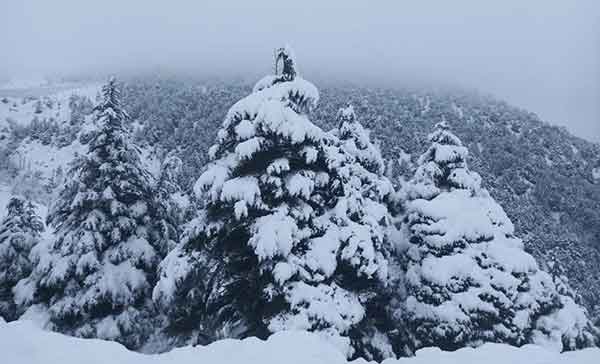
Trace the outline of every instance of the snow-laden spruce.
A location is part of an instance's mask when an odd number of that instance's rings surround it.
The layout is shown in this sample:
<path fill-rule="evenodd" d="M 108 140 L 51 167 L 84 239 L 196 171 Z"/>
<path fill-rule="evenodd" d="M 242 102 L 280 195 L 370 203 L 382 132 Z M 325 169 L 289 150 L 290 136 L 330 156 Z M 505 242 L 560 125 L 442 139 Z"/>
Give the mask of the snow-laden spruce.
<path fill-rule="evenodd" d="M 369 266 L 368 262 L 356 258 L 356 251 L 360 251 L 365 247 L 375 247 L 389 253 L 393 250 L 392 244 L 398 233 L 392 222 L 391 213 L 396 205 L 394 189 L 391 183 L 384 175 L 385 163 L 378 147 L 372 143 L 368 131 L 361 125 L 351 104 L 339 110 L 337 116 L 338 127 L 333 132 L 339 138 L 340 148 L 353 159 L 353 163 L 344 166 L 350 178 L 346 180 L 345 193 L 336 206 L 349 220 L 346 229 L 351 232 L 341 255 L 342 260 L 349 251 L 351 260 L 357 263 L 357 268 Z M 353 338 L 352 345 L 363 358 L 380 360 L 387 357 L 410 354 L 405 349 L 405 329 L 394 325 L 392 297 L 397 298 L 401 275 L 396 252 L 386 257 L 387 280 L 383 284 L 373 285 L 365 284 L 361 295 L 371 295 L 365 306 L 365 318 L 358 336 Z M 359 285 L 359 279 L 352 277 L 354 284 Z"/>
<path fill-rule="evenodd" d="M 391 345 L 375 323 L 365 319 L 367 310 L 380 297 L 374 294 L 376 287 L 383 286 L 387 280 L 389 248 L 385 232 L 389 219 L 384 200 L 393 188 L 387 179 L 362 167 L 333 134 L 324 132 L 310 121 L 308 114 L 316 106 L 319 96 L 316 87 L 299 76 L 291 50 L 287 47 L 278 50 L 278 61 L 282 61 L 282 72 L 259 81 L 251 94 L 231 107 L 218 134 L 217 141 L 209 150 L 211 162 L 196 183 L 196 193 L 206 199 L 206 205 L 188 231 L 184 243 L 169 254 L 160 266 L 160 280 L 154 291 L 154 299 L 170 318 L 169 331 L 181 334 L 191 341 L 206 342 L 225 337 L 267 336 L 273 332 L 291 329 L 316 331 L 340 345 L 352 356 L 352 347 L 373 351 L 372 357 L 391 356 Z M 378 341 L 374 349 L 367 341 Z"/>
<path fill-rule="evenodd" d="M 180 158 L 172 154 L 168 154 L 165 158 L 161 165 L 160 172 L 155 190 L 156 190 L 156 196 L 164 214 L 166 220 L 161 221 L 161 228 L 163 236 L 167 237 L 170 242 L 179 242 L 179 238 L 181 230 L 187 219 L 187 210 L 189 206 L 189 202 L 187 196 L 182 190 L 181 186 L 178 180 L 181 174 L 183 164 Z M 170 246 L 170 250 L 175 246 Z"/>
<path fill-rule="evenodd" d="M 356 114 L 352 105 L 348 104 L 346 107 L 340 108 L 337 115 L 338 127 L 338 135 L 342 142 L 342 146 L 346 152 L 350 154 L 366 169 L 370 172 L 379 175 L 384 174 L 385 163 L 381 155 L 379 148 L 372 143 L 370 137 L 369 133 L 361 124 L 357 119 Z"/>
<path fill-rule="evenodd" d="M 12 289 L 20 280 L 28 277 L 34 267 L 29 256 L 32 249 L 41 240 L 41 234 L 44 230 L 44 225 L 41 219 L 36 213 L 33 203 L 21 197 L 12 197 L 8 203 L 6 216 L 0 224 L 0 316 L 8 321 L 16 319 L 21 312 L 20 308 L 15 304 Z"/>
<path fill-rule="evenodd" d="M 55 231 L 55 238 L 46 249 L 37 252 L 37 263 L 31 277 L 20 282 L 15 289 L 16 296 L 22 303 L 40 303 L 47 306 L 50 328 L 75 336 L 100 338 L 118 341 L 131 348 L 139 348 L 154 327 L 151 292 L 155 282 L 156 268 L 170 244 L 161 233 L 163 225 L 160 205 L 154 200 L 151 178 L 142 165 L 137 147 L 130 142 L 124 124 L 127 117 L 121 105 L 118 85 L 113 77 L 102 89 L 102 98 L 95 110 L 95 121 L 98 127 L 88 145 L 87 153 L 75 161 L 70 171 L 70 179 L 65 185 L 49 214 L 48 221 Z"/>
<path fill-rule="evenodd" d="M 408 197 L 406 221 L 410 244 L 408 252 L 407 286 L 408 294 L 404 312 L 408 326 L 414 335 L 414 347 L 436 346 L 445 349 L 455 349 L 488 341 L 521 345 L 532 342 L 553 344 L 564 351 L 592 345 L 594 339 L 591 326 L 583 309 L 570 298 L 558 292 L 550 275 L 540 270 L 533 257 L 524 251 L 522 241 L 515 236 L 513 225 L 503 210 L 481 185 L 481 177 L 468 169 L 466 161 L 468 152 L 457 137 L 449 131 L 446 123 L 440 123 L 429 137 L 432 144 L 419 160 L 419 167 L 407 190 Z"/>

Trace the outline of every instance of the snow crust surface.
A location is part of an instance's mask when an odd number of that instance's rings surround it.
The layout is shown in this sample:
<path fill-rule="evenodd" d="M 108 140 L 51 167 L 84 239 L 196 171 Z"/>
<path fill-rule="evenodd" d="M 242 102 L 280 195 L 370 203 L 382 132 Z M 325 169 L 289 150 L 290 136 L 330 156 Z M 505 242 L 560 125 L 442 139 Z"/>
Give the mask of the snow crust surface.
<path fill-rule="evenodd" d="M 217 364 L 336 364 L 347 363 L 345 356 L 332 345 L 324 341 L 317 335 L 304 332 L 278 332 L 265 341 L 254 338 L 239 340 L 222 340 L 207 346 L 185 347 L 167 353 L 155 355 L 145 355 L 130 351 L 117 343 L 94 339 L 79 339 L 41 330 L 31 321 L 24 320 L 6 323 L 0 318 L 0 347 L 8 349 L 3 351 L 2 362 L 14 364 L 103 364 L 107 363 L 132 364 L 165 364 L 169 363 L 186 364 L 206 363 Z M 537 346 L 529 345 L 519 348 L 501 344 L 486 344 L 476 349 L 466 348 L 453 352 L 444 352 L 436 348 L 428 348 L 417 351 L 416 357 L 385 360 L 384 364 L 505 364 L 516 363 L 539 364 L 590 364 L 597 363 L 600 353 L 600 349 L 594 348 L 560 354 Z M 365 360 L 360 359 L 352 362 L 358 364 L 366 364 Z"/>

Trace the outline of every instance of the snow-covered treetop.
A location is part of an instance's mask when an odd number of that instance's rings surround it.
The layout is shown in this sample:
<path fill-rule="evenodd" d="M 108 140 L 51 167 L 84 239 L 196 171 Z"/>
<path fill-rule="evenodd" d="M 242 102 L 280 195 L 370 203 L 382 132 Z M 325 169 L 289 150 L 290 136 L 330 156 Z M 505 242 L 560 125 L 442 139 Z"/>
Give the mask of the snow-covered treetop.
<path fill-rule="evenodd" d="M 290 72 L 288 76 L 270 75 L 265 77 L 256 84 L 251 94 L 234 104 L 228 112 L 217 136 L 217 143 L 209 149 L 209 157 L 217 160 L 234 141 L 237 145 L 235 152 L 238 159 L 248 159 L 255 152 L 264 147 L 260 144 L 265 142 L 264 136 L 275 135 L 277 140 L 285 140 L 297 145 L 309 140 L 317 142 L 328 136 L 308 119 L 307 114 L 316 107 L 319 97 L 319 92 L 313 84 L 303 79 L 294 71 L 292 77 Z M 291 52 L 287 46 L 281 53 L 288 66 L 293 68 L 294 63 L 291 59 Z"/>
<path fill-rule="evenodd" d="M 339 128 L 341 129 L 345 123 L 354 123 L 356 119 L 356 115 L 353 107 L 351 104 L 347 104 L 347 106 L 343 107 L 338 110 L 337 116 L 339 123 Z"/>
<path fill-rule="evenodd" d="M 319 92 L 313 84 L 302 79 L 299 75 L 294 53 L 290 46 L 286 46 L 276 49 L 275 54 L 275 74 L 266 76 L 257 82 L 253 89 L 253 94 L 272 87 L 275 85 L 286 85 L 265 96 L 280 100 L 290 99 L 292 102 L 291 107 L 297 112 L 302 113 L 306 113 L 315 108 L 319 98 Z M 278 66 L 281 60 L 282 65 L 280 69 Z"/>
<path fill-rule="evenodd" d="M 340 108 L 337 114 L 338 128 L 338 136 L 342 142 L 344 150 L 351 155 L 363 166 L 370 172 L 379 175 L 383 175 L 385 164 L 380 151 L 371 141 L 369 131 L 365 129 L 357 119 L 353 106 L 349 104 L 346 107 Z"/>
<path fill-rule="evenodd" d="M 433 198 L 443 190 L 456 189 L 454 188 L 470 190 L 473 193 L 486 193 L 480 187 L 481 183 L 481 179 L 478 174 L 469 170 L 466 161 L 468 154 L 467 148 L 463 146 L 459 138 L 450 131 L 447 122 L 441 122 L 436 125 L 436 129 L 428 137 L 432 144 L 424 154 L 419 158 L 418 162 L 419 166 L 416 171 L 412 185 L 408 192 L 410 198 Z"/>
<path fill-rule="evenodd" d="M 177 183 L 178 178 L 182 171 L 183 163 L 180 158 L 170 153 L 161 164 L 160 174 L 158 183 L 160 188 L 164 189 L 164 192 L 169 193 L 173 193 L 177 192 L 180 188 Z"/>
<path fill-rule="evenodd" d="M 267 174 L 279 174 L 289 171 L 290 157 L 300 157 L 308 165 L 315 164 L 319 154 L 323 163 L 334 163 L 337 157 L 323 148 L 327 145 L 333 144 L 334 137 L 322 130 L 310 121 L 307 114 L 316 106 L 319 96 L 317 88 L 311 83 L 302 79 L 294 69 L 293 53 L 289 47 L 282 47 L 276 55 L 287 64 L 283 71 L 284 76 L 280 75 L 267 76 L 258 82 L 252 93 L 234 104 L 229 110 L 217 135 L 217 141 L 209 150 L 209 157 L 214 161 L 199 178 L 194 189 L 196 194 L 200 196 L 207 192 L 210 201 L 217 203 L 230 199 L 230 193 L 244 193 L 236 198 L 247 202 L 249 206 L 259 207 L 260 199 L 257 190 L 259 182 L 255 176 L 234 177 L 240 173 L 234 172 L 243 165 L 250 165 L 255 158 L 280 155 L 274 158 L 271 165 L 262 166 Z M 314 182 L 314 177 L 303 177 Z M 324 153 L 330 154 L 325 158 Z M 289 181 L 296 183 L 296 179 Z"/>
<path fill-rule="evenodd" d="M 282 80 L 287 81 L 291 81 L 295 79 L 298 74 L 298 71 L 295 60 L 295 54 L 293 50 L 288 44 L 283 47 L 279 48 L 275 51 L 275 55 L 276 75 L 280 76 Z M 280 60 L 282 62 L 281 73 L 279 74 L 278 65 Z"/>
<path fill-rule="evenodd" d="M 445 121 L 435 124 L 435 130 L 428 137 L 429 141 L 433 143 L 433 144 L 425 154 L 419 159 L 419 163 L 430 161 L 434 161 L 441 165 L 447 165 L 451 168 L 466 167 L 466 160 L 468 153 L 467 149 L 462 144 L 459 138 L 452 133 L 448 124 Z"/>
<path fill-rule="evenodd" d="M 8 220 L 12 218 L 19 218 L 23 219 L 23 223 L 27 225 L 31 230 L 38 232 L 44 230 L 44 225 L 42 221 L 35 213 L 33 204 L 21 197 L 12 197 L 9 202 L 7 206 L 7 214 L 4 220 Z"/>
<path fill-rule="evenodd" d="M 121 105 L 121 92 L 117 81 L 115 77 L 110 77 L 107 83 L 102 88 L 101 99 L 95 110 L 100 113 L 99 119 L 106 123 L 111 123 L 120 122 L 128 118 L 127 114 L 123 109 Z"/>

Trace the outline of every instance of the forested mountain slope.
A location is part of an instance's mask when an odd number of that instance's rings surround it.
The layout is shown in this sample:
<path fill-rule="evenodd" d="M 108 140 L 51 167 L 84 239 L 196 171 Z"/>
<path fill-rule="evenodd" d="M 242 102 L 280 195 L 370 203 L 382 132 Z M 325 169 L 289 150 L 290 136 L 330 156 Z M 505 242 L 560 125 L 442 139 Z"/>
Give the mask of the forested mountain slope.
<path fill-rule="evenodd" d="M 435 123 L 445 120 L 470 151 L 470 167 L 483 176 L 484 186 L 504 208 L 515 225 L 519 236 L 545 269 L 560 273 L 563 269 L 592 315 L 598 320 L 600 316 L 600 146 L 573 136 L 564 129 L 548 125 L 533 114 L 487 96 L 456 89 L 439 90 L 398 88 L 373 88 L 351 85 L 323 85 L 317 82 L 322 99 L 310 119 L 326 129 L 333 129 L 338 108 L 350 102 L 364 126 L 371 129 L 389 163 L 388 170 L 396 183 L 413 172 L 412 162 L 426 149 L 427 137 Z M 43 204 L 47 204 L 63 180 L 66 167 L 74 155 L 82 152 L 89 138 L 91 110 L 98 87 L 94 85 L 42 97 L 4 94 L 0 100 L 0 195 L 25 194 Z M 154 174 L 159 163 L 171 150 L 183 160 L 182 186 L 189 191 L 207 162 L 207 149 L 211 145 L 228 109 L 238 100 L 250 92 L 251 84 L 242 82 L 180 81 L 174 78 L 145 78 L 128 79 L 123 100 L 131 117 L 129 125 L 143 151 L 143 161 Z M 4 215 L 4 205 L 0 202 L 0 216 Z"/>
<path fill-rule="evenodd" d="M 540 120 L 535 114 L 516 108 L 496 99 L 469 91 L 453 90 L 370 88 L 346 85 L 320 87 L 321 99 L 312 119 L 326 129 L 334 128 L 336 111 L 347 103 L 352 103 L 363 124 L 372 130 L 372 135 L 379 140 L 383 154 L 390 162 L 389 170 L 397 179 L 412 172 L 412 161 L 425 149 L 426 137 L 435 123 L 445 120 L 470 150 L 472 169 L 481 174 L 486 188 L 505 209 L 516 226 L 518 235 L 524 239 L 527 248 L 547 270 L 564 271 L 594 317 L 598 319 L 600 310 L 600 145 L 572 136 L 565 129 L 552 126 Z M 192 82 L 159 79 L 147 80 L 130 81 L 126 91 L 126 102 L 137 129 L 137 138 L 140 143 L 158 147 L 160 154 L 176 149 L 184 164 L 184 182 L 189 188 L 206 162 L 206 151 L 211 144 L 228 108 L 249 91 L 250 86 L 244 83 Z"/>

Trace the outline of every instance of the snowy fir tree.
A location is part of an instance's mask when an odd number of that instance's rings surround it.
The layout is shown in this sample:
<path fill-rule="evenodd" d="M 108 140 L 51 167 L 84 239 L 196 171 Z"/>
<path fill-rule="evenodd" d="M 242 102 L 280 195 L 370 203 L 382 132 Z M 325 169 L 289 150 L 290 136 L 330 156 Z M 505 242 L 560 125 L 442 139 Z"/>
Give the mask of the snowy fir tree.
<path fill-rule="evenodd" d="M 342 142 L 344 150 L 350 154 L 365 168 L 370 172 L 379 175 L 384 174 L 385 163 L 381 155 L 379 148 L 374 145 L 371 141 L 369 133 L 362 125 L 357 118 L 356 114 L 352 105 L 348 104 L 345 108 L 340 108 L 337 115 L 338 127 L 337 133 Z"/>
<path fill-rule="evenodd" d="M 315 86 L 301 78 L 291 50 L 286 47 L 277 50 L 277 61 L 283 65 L 280 73 L 259 80 L 251 94 L 231 107 L 218 134 L 216 143 L 209 151 L 211 162 L 196 183 L 195 192 L 206 199 L 206 205 L 188 231 L 183 243 L 171 252 L 160 266 L 160 279 L 154 291 L 154 298 L 170 319 L 169 331 L 187 334 L 190 341 L 206 342 L 223 337 L 266 336 L 273 332 L 290 329 L 315 331 L 343 347 L 348 354 L 381 358 L 393 355 L 390 343 L 383 331 L 366 319 L 366 312 L 379 297 L 374 292 L 387 281 L 389 248 L 385 232 L 389 219 L 386 206 L 381 202 L 393 187 L 386 179 L 363 168 L 353 155 L 343 150 L 339 138 L 324 132 L 309 120 L 308 114 L 316 106 L 319 96 Z"/>
<path fill-rule="evenodd" d="M 154 198 L 150 176 L 142 165 L 137 147 L 131 143 L 124 125 L 127 116 L 121 104 L 119 86 L 113 77 L 102 89 L 102 97 L 95 111 L 95 119 L 98 129 L 89 143 L 87 154 L 75 161 L 70 171 L 70 180 L 65 185 L 49 214 L 48 221 L 55 231 L 55 239 L 40 256 L 30 279 L 19 282 L 16 291 L 21 301 L 46 304 L 51 328 L 74 336 L 99 338 L 118 341 L 131 348 L 139 348 L 154 328 L 151 291 L 155 281 L 157 265 L 165 254 L 169 243 L 160 231 L 162 216 Z"/>
<path fill-rule="evenodd" d="M 170 242 L 178 242 L 182 227 L 186 222 L 188 213 L 187 209 L 189 204 L 188 198 L 183 192 L 178 180 L 182 171 L 182 163 L 181 159 L 174 155 L 168 154 L 161 165 L 160 173 L 156 187 L 156 196 L 165 219 L 161 221 L 161 229 L 163 236 L 168 238 Z M 170 251 L 174 246 L 169 246 Z"/>
<path fill-rule="evenodd" d="M 182 170 L 182 162 L 180 158 L 169 153 L 161 164 L 161 169 L 157 184 L 158 191 L 165 199 L 169 196 L 182 192 L 182 190 L 178 180 Z"/>
<path fill-rule="evenodd" d="M 376 287 L 370 286 L 370 294 L 375 295 L 367 307 L 364 320 L 372 325 L 361 333 L 366 334 L 359 338 L 354 338 L 352 345 L 367 359 L 379 359 L 393 355 L 389 354 L 407 355 L 411 352 L 405 348 L 406 334 L 404 328 L 395 326 L 392 318 L 395 306 L 391 303 L 392 297 L 397 298 L 402 288 L 402 274 L 399 259 L 395 259 L 402 251 L 391 245 L 398 238 L 398 232 L 392 221 L 396 220 L 390 215 L 397 210 L 396 194 L 391 183 L 385 175 L 385 162 L 378 147 L 371 141 L 368 130 L 364 128 L 358 119 L 351 104 L 339 109 L 337 115 L 337 128 L 333 132 L 340 140 L 341 150 L 354 158 L 354 163 L 346 166 L 351 177 L 345 185 L 347 193 L 337 207 L 345 206 L 345 214 L 351 218 L 351 227 L 357 236 L 372 237 L 374 246 L 384 246 L 389 250 L 395 251 L 388 259 L 388 279 L 385 285 Z M 382 214 L 373 214 L 373 208 L 382 210 Z M 386 343 L 389 352 L 386 354 L 381 343 Z M 383 216 L 382 220 L 374 220 L 373 216 Z M 350 243 L 349 248 L 354 249 Z"/>
<path fill-rule="evenodd" d="M 447 124 L 441 122 L 429 137 L 432 144 L 420 158 L 417 170 L 407 189 L 406 229 L 409 239 L 408 259 L 406 278 L 408 295 L 403 312 L 406 324 L 413 335 L 412 347 L 434 346 L 450 350 L 483 342 L 498 342 L 520 345 L 532 342 L 550 342 L 565 350 L 592 345 L 594 339 L 584 310 L 567 297 L 559 293 L 550 275 L 540 270 L 532 256 L 524 251 L 522 241 L 514 236 L 514 227 L 504 211 L 481 185 L 481 179 L 478 174 L 469 170 L 466 161 L 468 152 L 457 137 L 449 131 Z"/>
<path fill-rule="evenodd" d="M 537 343 L 547 344 L 561 350 L 574 350 L 593 345 L 600 345 L 600 331 L 589 319 L 586 311 L 578 304 L 579 298 L 575 291 L 571 288 L 568 279 L 565 274 L 565 269 L 553 255 L 548 263 L 548 272 L 551 276 L 560 300 L 561 307 L 548 315 L 542 317 L 536 322 L 533 341 Z"/>
<path fill-rule="evenodd" d="M 32 263 L 29 257 L 31 250 L 41 240 L 41 234 L 44 230 L 44 225 L 41 219 L 36 213 L 33 204 L 29 201 L 19 197 L 12 197 L 8 203 L 6 216 L 0 224 L 0 315 L 7 321 L 16 319 L 21 311 L 15 303 L 12 288 L 22 279 L 28 277 L 32 270 Z"/>

